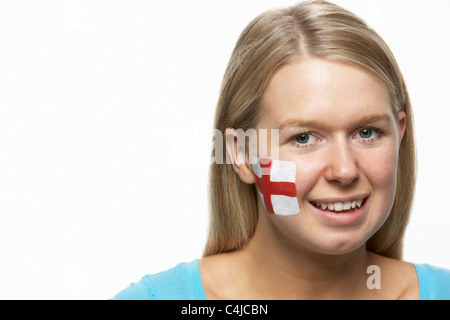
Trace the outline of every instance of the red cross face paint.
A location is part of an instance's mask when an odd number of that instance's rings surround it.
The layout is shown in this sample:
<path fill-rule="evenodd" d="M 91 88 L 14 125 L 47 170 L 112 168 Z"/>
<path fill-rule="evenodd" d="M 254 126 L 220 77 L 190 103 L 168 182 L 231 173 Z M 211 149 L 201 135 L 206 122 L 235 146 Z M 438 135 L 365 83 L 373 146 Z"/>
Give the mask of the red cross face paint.
<path fill-rule="evenodd" d="M 293 162 L 276 160 L 265 158 L 261 158 L 259 159 L 253 159 L 252 167 L 256 177 L 256 182 L 261 199 L 265 208 L 268 213 L 280 215 L 291 215 L 298 214 L 300 211 L 298 202 L 295 182 L 296 174 L 296 164 Z"/>

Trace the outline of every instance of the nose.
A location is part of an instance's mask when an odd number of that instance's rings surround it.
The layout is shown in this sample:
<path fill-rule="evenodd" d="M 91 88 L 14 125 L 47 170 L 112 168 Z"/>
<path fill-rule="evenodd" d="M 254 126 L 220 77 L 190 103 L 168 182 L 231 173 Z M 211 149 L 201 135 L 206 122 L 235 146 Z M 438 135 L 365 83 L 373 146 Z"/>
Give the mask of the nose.
<path fill-rule="evenodd" d="M 340 141 L 336 141 L 332 146 L 329 151 L 328 158 L 329 159 L 327 168 L 325 173 L 325 177 L 328 181 L 332 181 L 337 182 L 342 185 L 349 185 L 356 180 L 359 176 L 359 171 L 356 157 L 354 152 L 348 142 L 343 139 Z"/>

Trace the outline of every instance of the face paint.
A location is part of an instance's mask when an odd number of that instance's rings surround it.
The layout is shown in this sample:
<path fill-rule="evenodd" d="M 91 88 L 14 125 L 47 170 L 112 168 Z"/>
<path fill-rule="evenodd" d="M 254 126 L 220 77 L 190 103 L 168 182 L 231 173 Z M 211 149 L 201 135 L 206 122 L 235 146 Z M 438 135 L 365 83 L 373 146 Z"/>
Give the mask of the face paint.
<path fill-rule="evenodd" d="M 256 177 L 256 182 L 261 199 L 265 208 L 268 213 L 280 215 L 289 215 L 298 214 L 300 211 L 298 202 L 295 182 L 296 174 L 296 165 L 294 162 L 275 160 L 266 158 L 254 159 L 252 161 L 252 167 Z"/>

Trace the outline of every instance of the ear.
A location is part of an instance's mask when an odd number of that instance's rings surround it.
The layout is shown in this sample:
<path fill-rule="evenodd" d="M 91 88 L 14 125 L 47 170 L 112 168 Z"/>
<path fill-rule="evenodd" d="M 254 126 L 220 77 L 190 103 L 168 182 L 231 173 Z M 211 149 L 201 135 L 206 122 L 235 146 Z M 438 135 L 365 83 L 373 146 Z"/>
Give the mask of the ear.
<path fill-rule="evenodd" d="M 399 123 L 400 135 L 400 142 L 402 141 L 404 134 L 406 130 L 407 115 L 406 114 L 404 111 L 399 111 L 397 115 Z"/>
<path fill-rule="evenodd" d="M 243 182 L 249 184 L 255 183 L 256 181 L 253 171 L 248 161 L 247 156 L 245 150 L 245 146 L 240 144 L 240 142 L 237 138 L 236 130 L 233 128 L 227 128 L 225 131 L 225 140 L 227 152 L 227 163 L 231 163 L 236 173 Z M 245 144 L 245 138 L 244 141 Z"/>

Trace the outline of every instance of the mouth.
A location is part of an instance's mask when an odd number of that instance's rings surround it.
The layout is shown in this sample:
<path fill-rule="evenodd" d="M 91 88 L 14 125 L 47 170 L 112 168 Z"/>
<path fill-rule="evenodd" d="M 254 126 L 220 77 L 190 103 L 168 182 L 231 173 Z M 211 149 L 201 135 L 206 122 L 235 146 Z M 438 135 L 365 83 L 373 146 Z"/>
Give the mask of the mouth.
<path fill-rule="evenodd" d="M 352 212 L 357 210 L 363 207 L 370 195 L 370 193 L 366 193 L 364 194 L 357 194 L 352 196 L 342 197 L 331 197 L 315 199 L 308 202 L 319 210 L 327 212 L 340 214 Z"/>
<path fill-rule="evenodd" d="M 313 216 L 317 218 L 321 222 L 327 225 L 336 226 L 350 226 L 357 225 L 363 222 L 366 216 L 368 215 L 369 207 L 368 203 L 370 198 L 370 194 L 366 194 L 362 195 L 359 195 L 342 198 L 324 198 L 308 202 L 316 209 L 312 210 Z"/>
<path fill-rule="evenodd" d="M 315 207 L 323 211 L 328 211 L 336 213 L 346 213 L 350 212 L 355 211 L 362 207 L 367 198 L 366 196 L 365 198 L 361 199 L 352 199 L 344 201 L 311 201 L 310 203 Z"/>

